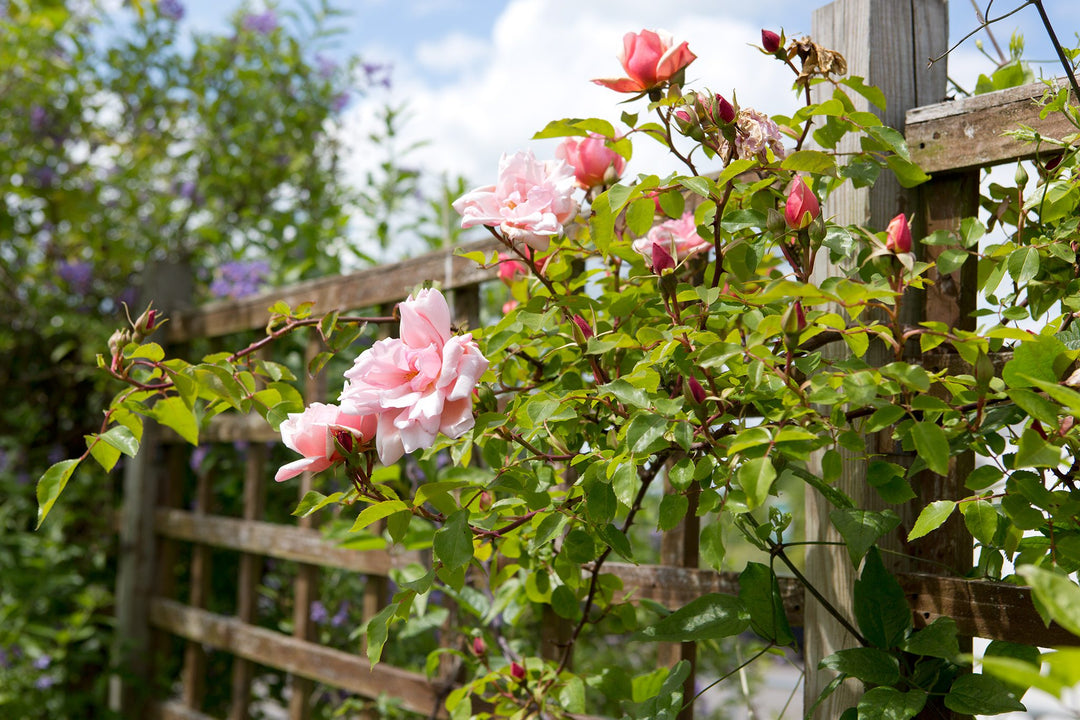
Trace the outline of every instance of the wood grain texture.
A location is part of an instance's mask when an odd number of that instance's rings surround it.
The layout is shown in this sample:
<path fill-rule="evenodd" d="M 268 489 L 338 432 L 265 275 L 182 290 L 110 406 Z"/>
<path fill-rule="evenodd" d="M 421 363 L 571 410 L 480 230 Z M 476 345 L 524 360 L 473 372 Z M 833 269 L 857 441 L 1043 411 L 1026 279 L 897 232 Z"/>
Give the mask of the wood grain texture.
<path fill-rule="evenodd" d="M 1034 145 L 1021 144 L 1014 138 L 1004 134 L 1022 124 L 1037 129 L 1044 137 L 1061 138 L 1076 131 L 1060 113 L 1053 113 L 1044 119 L 1039 119 L 1039 108 L 1036 101 L 1043 96 L 1048 86 L 1041 82 L 986 94 L 914 108 L 907 112 L 905 134 L 912 159 L 928 173 L 974 170 L 984 167 L 1034 157 L 1036 149 Z M 1041 152 L 1051 155 L 1061 151 L 1046 145 Z M 1052 81 L 1064 87 L 1066 80 Z"/>
<path fill-rule="evenodd" d="M 166 537 L 244 552 L 331 568 L 336 568 L 385 577 L 391 568 L 397 568 L 421 560 L 420 553 L 407 551 L 393 554 L 385 551 L 360 551 L 343 548 L 325 537 L 317 530 L 220 516 L 201 516 L 181 510 L 159 509 L 156 514 L 155 527 L 158 534 Z"/>
<path fill-rule="evenodd" d="M 383 665 L 371 668 L 367 659 L 242 622 L 238 619 L 188 607 L 174 601 L 158 598 L 150 602 L 150 619 L 155 626 L 187 639 L 229 652 L 249 662 L 254 662 L 375 699 L 382 693 L 399 699 L 404 709 L 429 716 L 436 706 L 435 693 L 423 675 Z M 447 717 L 441 709 L 436 717 Z"/>
<path fill-rule="evenodd" d="M 264 328 L 269 318 L 268 307 L 278 301 L 283 301 L 294 307 L 305 302 L 315 302 L 315 313 L 371 307 L 404 299 L 415 286 L 426 281 L 437 281 L 446 290 L 480 283 L 497 278 L 497 267 L 481 268 L 474 261 L 460 257 L 451 249 L 427 254 L 401 262 L 383 265 L 343 275 L 311 280 L 284 288 L 275 288 L 241 300 L 211 303 L 193 311 L 173 314 L 165 327 L 167 342 L 173 342 L 199 337 L 215 337 L 232 333 Z M 493 238 L 461 246 L 462 251 L 480 251 L 487 254 L 504 247 Z"/>
<path fill-rule="evenodd" d="M 165 702 L 157 703 L 151 710 L 150 717 L 154 720 L 217 720 L 211 716 L 205 714 L 186 705 L 182 702 L 174 700 L 170 700 Z"/>
<path fill-rule="evenodd" d="M 858 109 L 876 111 L 885 123 L 902 131 L 907 109 L 943 99 L 945 91 L 945 69 L 939 65 L 927 70 L 925 60 L 947 48 L 947 3 L 943 0 L 837 0 L 813 12 L 811 37 L 821 45 L 839 51 L 847 60 L 849 76 L 860 76 L 883 91 L 888 105 L 884 113 L 861 97 L 853 99 Z M 841 224 L 856 224 L 882 230 L 900 211 L 912 216 L 916 203 L 915 196 L 901 187 L 891 173 L 884 172 L 872 188 L 841 187 L 829 197 L 822 213 Z M 808 599 L 804 610 L 807 677 L 804 689 L 804 707 L 810 708 L 835 673 L 817 668 L 820 661 L 834 652 L 854 646 L 855 640 L 820 603 Z M 807 545 L 804 574 L 842 616 L 853 619 L 852 596 L 856 574 L 845 548 L 825 545 Z M 883 502 L 867 485 L 865 458 L 849 453 L 843 454 L 842 473 L 835 485 L 864 509 L 882 509 Z M 833 507 L 816 493 L 809 492 L 806 501 L 806 537 L 807 541 L 843 542 L 828 518 Z M 856 703 L 862 689 L 850 681 L 841 686 L 817 708 L 814 718 L 834 718 Z M 812 283 L 845 272 L 819 258 L 811 279 Z M 871 364 L 883 364 L 889 360 L 881 344 L 873 345 L 864 359 Z M 814 101 L 820 102 L 831 96 L 831 85 L 824 83 L 815 86 Z M 841 152 L 858 150 L 858 138 L 846 137 L 837 148 Z M 846 349 L 837 346 L 822 353 L 832 360 L 841 358 Z M 879 453 L 877 436 L 868 436 L 867 453 Z M 894 536 L 883 540 L 896 546 L 900 539 Z"/>

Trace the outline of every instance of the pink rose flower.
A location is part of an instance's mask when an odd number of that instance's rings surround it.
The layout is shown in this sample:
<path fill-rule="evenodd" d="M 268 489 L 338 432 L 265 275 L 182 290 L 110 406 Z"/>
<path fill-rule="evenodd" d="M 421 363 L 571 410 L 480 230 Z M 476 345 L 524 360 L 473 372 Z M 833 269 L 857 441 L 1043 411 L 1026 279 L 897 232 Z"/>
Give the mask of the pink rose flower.
<path fill-rule="evenodd" d="M 499 267 L 498 276 L 501 281 L 507 285 L 511 285 L 518 275 L 526 275 L 528 270 L 524 263 L 516 259 L 508 253 L 499 253 Z"/>
<path fill-rule="evenodd" d="M 650 267 L 656 265 L 658 260 L 654 252 L 654 246 L 659 246 L 661 251 L 666 251 L 671 257 L 680 262 L 694 253 L 707 250 L 713 245 L 698 235 L 693 212 L 688 212 L 678 219 L 667 220 L 652 228 L 646 236 L 633 242 L 632 248 L 644 257 Z M 664 265 L 666 265 L 667 258 L 660 258 Z"/>
<path fill-rule="evenodd" d="M 592 134 L 587 137 L 581 138 L 570 137 L 563 141 L 555 150 L 556 157 L 568 163 L 573 169 L 578 185 L 585 189 L 613 183 L 619 179 L 625 166 L 625 159 L 605 144 L 605 138 L 597 134 Z"/>
<path fill-rule="evenodd" d="M 327 469 L 343 459 L 335 444 L 335 436 L 344 444 L 354 437 L 368 442 L 376 434 L 376 418 L 371 415 L 345 413 L 338 406 L 316 402 L 311 404 L 301 413 L 290 413 L 280 427 L 280 431 L 284 445 L 305 456 L 281 467 L 275 475 L 275 480 L 279 482 L 289 479 L 306 471 L 317 472 Z"/>
<path fill-rule="evenodd" d="M 618 92 L 633 93 L 645 92 L 667 81 L 697 58 L 689 49 L 686 41 L 675 47 L 672 35 L 663 31 L 643 30 L 639 33 L 627 33 L 624 37 L 623 48 L 618 57 L 628 77 L 613 79 L 594 79 L 593 82 Z"/>
<path fill-rule="evenodd" d="M 895 253 L 907 253 L 911 252 L 912 244 L 912 238 L 910 228 L 904 213 L 901 213 L 891 220 L 887 228 L 886 237 L 886 248 Z"/>
<path fill-rule="evenodd" d="M 453 202 L 454 209 L 463 216 L 461 227 L 466 228 L 478 225 L 498 227 L 506 238 L 513 243 L 523 243 L 539 251 L 547 250 L 551 238 L 563 233 L 563 225 L 576 215 L 577 203 L 571 196 L 576 187 L 573 169 L 561 160 L 545 163 L 538 162 L 530 151 L 522 151 L 510 156 L 503 155 L 500 162 L 498 184 L 477 188 Z"/>
<path fill-rule="evenodd" d="M 438 432 L 455 439 L 473 427 L 472 400 L 473 390 L 489 363 L 470 336 L 451 336 L 449 304 L 438 290 L 426 289 L 399 304 L 401 337 L 381 340 L 358 356 L 352 368 L 345 373 L 347 382 L 339 398 L 343 411 L 358 414 L 374 414 L 377 418 L 376 447 L 381 461 L 385 466 L 394 463 L 404 454 L 432 446 Z"/>
<path fill-rule="evenodd" d="M 820 204 L 816 196 L 802 177 L 795 177 L 791 184 L 785 205 L 785 220 L 789 228 L 799 230 L 809 226 L 821 213 Z"/>

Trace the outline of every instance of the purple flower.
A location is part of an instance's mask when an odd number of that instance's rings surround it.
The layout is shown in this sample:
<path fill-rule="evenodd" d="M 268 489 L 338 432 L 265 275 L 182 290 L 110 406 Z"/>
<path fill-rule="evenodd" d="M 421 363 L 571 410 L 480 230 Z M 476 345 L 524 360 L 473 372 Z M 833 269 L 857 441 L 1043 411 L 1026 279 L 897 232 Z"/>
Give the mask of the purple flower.
<path fill-rule="evenodd" d="M 184 5 L 178 0 L 159 0 L 158 7 L 161 16 L 172 21 L 179 21 L 184 17 L 185 11 Z"/>
<path fill-rule="evenodd" d="M 317 74 L 322 78 L 328 80 L 335 74 L 339 66 L 334 59 L 319 53 L 314 57 Z"/>
<path fill-rule="evenodd" d="M 209 453 L 210 449 L 210 445 L 198 445 L 192 452 L 189 461 L 189 465 L 192 471 L 197 473 Z"/>
<path fill-rule="evenodd" d="M 10 667 L 10 662 L 9 655 L 6 649 L 0 646 L 0 669 L 6 669 Z"/>
<path fill-rule="evenodd" d="M 233 261 L 222 264 L 218 269 L 217 277 L 210 286 L 210 292 L 215 298 L 230 299 L 239 299 L 257 293 L 265 283 L 270 271 L 269 265 L 264 261 Z"/>
<path fill-rule="evenodd" d="M 348 618 L 348 610 L 349 606 L 347 602 L 343 602 L 340 606 L 336 614 L 331 618 L 330 622 L 331 626 L 337 628 L 343 626 Z"/>
<path fill-rule="evenodd" d="M 74 262 L 62 261 L 56 269 L 57 274 L 69 287 L 72 292 L 81 296 L 89 293 L 92 285 L 93 275 L 93 267 L 89 262 L 81 261 Z"/>
<path fill-rule="evenodd" d="M 32 664 L 35 669 L 40 670 L 44 670 L 51 666 L 52 660 L 51 656 L 47 654 L 44 654 L 34 660 Z"/>
<path fill-rule="evenodd" d="M 49 119 L 47 110 L 43 107 L 39 105 L 33 105 L 30 111 L 30 128 L 33 133 L 41 133 L 46 127 Z"/>
<path fill-rule="evenodd" d="M 138 293 L 134 287 L 128 286 L 120 292 L 116 298 L 117 307 L 125 303 L 129 308 L 134 306 L 137 299 Z"/>
<path fill-rule="evenodd" d="M 192 200 L 196 199 L 197 185 L 193 180 L 186 180 L 179 185 L 178 190 L 178 194 L 185 199 Z"/>
<path fill-rule="evenodd" d="M 317 624 L 323 624 L 328 621 L 329 615 L 323 603 L 319 601 L 315 601 L 311 604 L 310 611 L 310 617 L 311 621 Z"/>
<path fill-rule="evenodd" d="M 243 29 L 248 31 L 266 35 L 270 34 L 277 28 L 278 24 L 277 17 L 273 10 L 268 9 L 262 13 L 252 13 L 248 14 L 243 18 L 242 25 Z"/>
<path fill-rule="evenodd" d="M 371 86 L 380 85 L 386 89 L 391 89 L 391 73 L 394 65 L 387 63 L 383 64 L 379 63 L 363 63 L 361 67 L 365 75 L 366 82 Z"/>
<path fill-rule="evenodd" d="M 350 94 L 347 90 L 334 96 L 331 102 L 331 108 L 334 113 L 340 113 L 348 104 L 350 100 Z"/>
<path fill-rule="evenodd" d="M 47 689 L 55 685 L 57 681 L 55 677 L 47 675 L 45 675 L 38 678 L 35 682 L 35 688 L 42 690 Z"/>
<path fill-rule="evenodd" d="M 50 188 L 55 182 L 57 178 L 57 173 L 51 168 L 47 166 L 37 166 L 31 170 L 31 174 L 40 188 Z"/>

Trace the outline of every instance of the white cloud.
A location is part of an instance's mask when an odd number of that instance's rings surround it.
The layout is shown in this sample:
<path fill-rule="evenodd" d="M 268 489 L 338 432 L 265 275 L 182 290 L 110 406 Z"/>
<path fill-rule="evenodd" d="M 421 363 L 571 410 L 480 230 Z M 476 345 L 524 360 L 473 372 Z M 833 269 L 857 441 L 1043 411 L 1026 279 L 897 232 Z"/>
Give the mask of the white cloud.
<path fill-rule="evenodd" d="M 422 166 L 433 171 L 465 175 L 474 185 L 492 182 L 500 154 L 532 146 L 539 157 L 552 157 L 556 142 L 528 140 L 551 119 L 598 116 L 618 123 L 621 111 L 644 112 L 644 100 L 628 106 L 619 104 L 627 98 L 590 82 L 590 78 L 622 75 L 616 56 L 626 32 L 661 27 L 688 43 L 698 58 L 686 73 L 689 86 L 707 88 L 729 97 L 734 90 L 741 105 L 750 105 L 768 113 L 790 113 L 798 102 L 790 91 L 792 75 L 784 66 L 747 45 L 760 40 L 760 27 L 725 15 L 736 14 L 689 0 L 673 0 L 663 3 L 641 0 L 599 0 L 585 5 L 575 0 L 511 0 L 494 25 L 489 38 L 451 34 L 434 43 L 422 44 L 411 56 L 395 62 L 395 97 L 408 99 L 413 118 L 406 134 L 431 141 L 422 153 Z M 643 137 L 635 142 L 635 157 L 628 171 L 667 172 L 677 167 L 657 143 Z M 428 68 L 442 52 L 442 66 L 466 66 L 475 69 L 440 85 L 433 82 Z M 348 134 L 362 139 L 373 110 L 363 102 L 346 121 Z M 370 162 L 358 151 L 354 171 Z"/>
<path fill-rule="evenodd" d="M 439 77 L 450 75 L 470 76 L 488 57 L 490 52 L 490 43 L 484 39 L 455 32 L 433 41 L 422 43 L 416 47 L 415 55 L 416 61 L 421 68 Z"/>

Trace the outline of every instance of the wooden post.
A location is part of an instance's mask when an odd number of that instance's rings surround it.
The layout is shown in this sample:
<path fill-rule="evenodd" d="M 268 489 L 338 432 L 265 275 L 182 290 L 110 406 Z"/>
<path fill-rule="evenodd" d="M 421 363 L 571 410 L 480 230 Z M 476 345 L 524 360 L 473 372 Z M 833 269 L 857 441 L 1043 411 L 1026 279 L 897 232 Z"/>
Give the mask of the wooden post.
<path fill-rule="evenodd" d="M 851 92 L 857 109 L 878 111 L 886 124 L 902 130 L 908 108 L 941 101 L 946 89 L 945 67 L 940 62 L 927 70 L 927 59 L 943 52 L 947 46 L 947 0 L 837 0 L 813 12 L 812 39 L 825 47 L 839 51 L 847 60 L 849 75 L 862 76 L 866 83 L 880 87 L 888 101 L 885 113 Z M 842 224 L 858 223 L 881 229 L 900 211 L 911 215 L 916 206 L 913 196 L 902 189 L 891 175 L 885 171 L 872 188 L 855 189 L 847 185 L 830 197 L 824 213 Z M 854 640 L 816 601 L 808 600 L 805 606 L 805 650 L 807 674 L 803 707 L 810 708 L 834 674 L 817 669 L 820 660 L 838 650 L 853 646 Z M 806 579 L 819 589 L 842 614 L 852 619 L 851 596 L 856 576 L 845 547 L 807 545 Z M 865 461 L 846 457 L 838 487 L 854 499 L 858 507 L 880 508 L 881 502 L 865 480 Z M 836 542 L 842 540 L 829 522 L 830 505 L 815 493 L 808 493 L 806 505 L 806 540 Z M 851 680 L 818 707 L 814 717 L 832 719 L 856 704 L 860 688 Z M 819 280 L 836 272 L 820 257 L 813 278 Z M 814 86 L 816 103 L 831 96 L 831 86 L 826 83 Z M 867 439 L 869 452 L 880 452 L 876 436 Z M 847 138 L 851 145 L 840 147 L 841 151 L 857 149 L 855 138 Z"/>
<path fill-rule="evenodd" d="M 116 597 L 117 637 L 114 653 L 125 674 L 124 680 L 114 676 L 110 689 L 110 707 L 133 719 L 146 717 L 153 688 L 152 642 L 149 621 L 149 603 L 158 587 L 158 561 L 153 522 L 161 485 L 159 430 L 154 422 L 146 420 L 139 454 L 125 462 L 123 473 L 123 507 L 120 520 Z M 193 277 L 190 266 L 182 262 L 154 263 L 147 268 L 141 304 L 154 303 L 155 307 L 167 314 L 190 306 L 193 294 Z M 135 307 L 135 315 L 142 311 Z"/>
<path fill-rule="evenodd" d="M 185 646 L 181 680 L 181 699 L 187 707 L 197 710 L 201 709 L 206 689 L 206 674 L 207 654 L 202 643 L 188 641 Z M 192 546 L 190 576 L 189 605 L 194 608 L 205 609 L 209 600 L 211 581 L 211 549 L 208 545 L 197 543 Z M 213 498 L 210 474 L 204 469 L 196 469 L 197 481 L 194 513 L 198 515 L 211 515 Z"/>
<path fill-rule="evenodd" d="M 660 555 L 662 566 L 697 569 L 699 564 L 699 545 L 700 521 L 697 515 L 698 500 L 696 492 L 689 495 L 690 502 L 685 516 L 676 528 L 662 534 Z M 678 643 L 661 643 L 658 647 L 658 664 L 673 666 L 684 659 L 690 663 L 691 671 L 683 684 L 683 697 L 684 709 L 678 714 L 678 720 L 694 720 L 694 707 L 690 701 L 695 696 L 696 672 L 696 641 Z M 665 492 L 673 492 L 669 481 L 665 481 Z M 669 470 L 674 463 L 668 463 Z"/>

